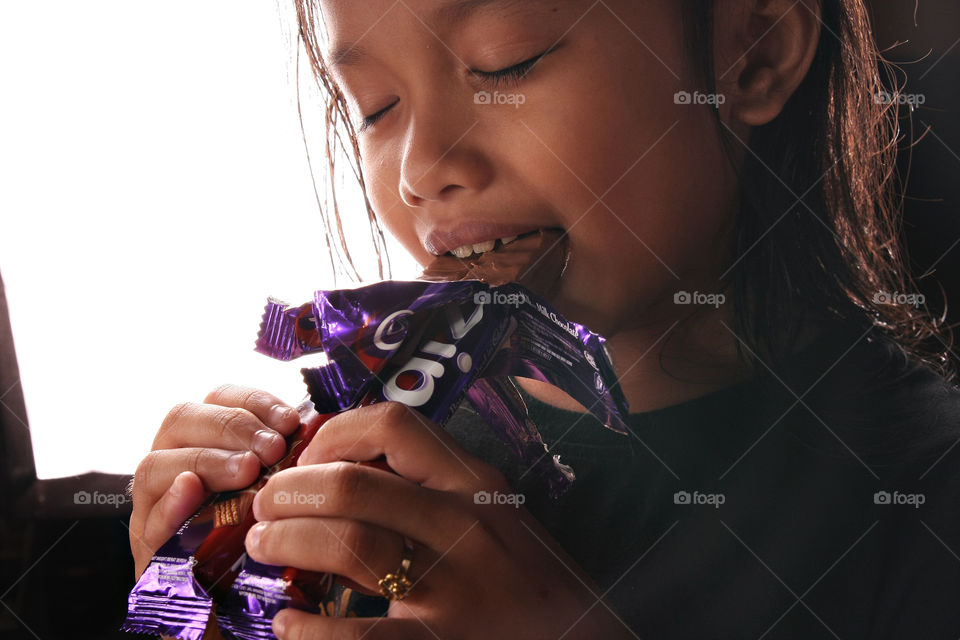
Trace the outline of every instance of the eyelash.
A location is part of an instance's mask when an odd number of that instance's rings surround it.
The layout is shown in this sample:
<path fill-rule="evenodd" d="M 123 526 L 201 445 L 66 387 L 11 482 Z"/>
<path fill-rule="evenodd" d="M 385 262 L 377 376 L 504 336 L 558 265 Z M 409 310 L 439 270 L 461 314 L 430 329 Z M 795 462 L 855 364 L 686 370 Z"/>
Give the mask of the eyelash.
<path fill-rule="evenodd" d="M 471 70 L 472 74 L 479 79 L 482 85 L 491 85 L 496 89 L 507 83 L 517 83 L 525 78 L 535 64 L 539 62 L 550 51 L 547 50 L 524 61 L 502 69 L 488 72 L 479 70 Z M 374 125 L 400 100 L 396 100 L 392 103 L 374 114 L 363 117 L 358 133 L 362 133 Z"/>
<path fill-rule="evenodd" d="M 358 130 L 358 133 L 362 133 L 372 126 L 384 116 L 385 116 L 390 109 L 400 100 L 396 100 L 386 107 L 371 115 L 363 117 L 361 124 Z"/>
<path fill-rule="evenodd" d="M 489 72 L 478 70 L 472 70 L 472 73 L 485 85 L 490 84 L 494 87 L 499 87 L 506 83 L 515 83 L 523 80 L 535 64 L 539 62 L 549 51 L 548 50 L 521 62 L 506 68 Z"/>

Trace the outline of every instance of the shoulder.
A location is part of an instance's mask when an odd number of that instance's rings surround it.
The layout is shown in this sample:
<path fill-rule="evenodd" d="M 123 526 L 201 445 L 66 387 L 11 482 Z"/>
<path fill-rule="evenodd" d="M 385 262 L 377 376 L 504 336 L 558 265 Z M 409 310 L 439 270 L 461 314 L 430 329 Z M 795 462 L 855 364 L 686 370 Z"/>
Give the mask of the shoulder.
<path fill-rule="evenodd" d="M 794 404 L 791 419 L 805 438 L 814 438 L 829 449 L 859 454 L 872 466 L 889 467 L 923 465 L 949 454 L 957 454 L 951 467 L 960 470 L 960 421 L 960 388 L 925 364 L 913 358 L 898 344 L 875 328 L 864 331 L 838 327 L 799 354 L 792 369 L 778 381 L 780 402 Z"/>

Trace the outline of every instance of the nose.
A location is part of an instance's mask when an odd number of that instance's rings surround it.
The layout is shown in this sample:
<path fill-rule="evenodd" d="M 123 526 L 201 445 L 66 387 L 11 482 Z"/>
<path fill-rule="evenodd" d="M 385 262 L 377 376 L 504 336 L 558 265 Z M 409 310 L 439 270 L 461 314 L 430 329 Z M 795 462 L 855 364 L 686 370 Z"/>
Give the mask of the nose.
<path fill-rule="evenodd" d="M 448 201 L 468 193 L 481 191 L 492 181 L 493 169 L 489 158 L 479 146 L 478 134 L 479 122 L 468 117 L 469 110 L 460 105 L 451 104 L 449 100 L 435 100 L 420 109 L 413 116 L 402 151 L 399 188 L 401 200 L 409 207 L 421 207 L 430 202 Z"/>

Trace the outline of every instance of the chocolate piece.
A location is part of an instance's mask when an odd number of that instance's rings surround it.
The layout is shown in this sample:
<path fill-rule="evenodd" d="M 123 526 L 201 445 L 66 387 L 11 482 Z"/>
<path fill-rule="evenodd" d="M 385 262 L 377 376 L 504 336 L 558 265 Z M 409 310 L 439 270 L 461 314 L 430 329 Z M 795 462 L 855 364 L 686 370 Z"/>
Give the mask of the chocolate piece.
<path fill-rule="evenodd" d="M 439 256 L 425 268 L 419 279 L 429 281 L 481 280 L 492 286 L 497 286 L 512 282 L 519 283 L 543 298 L 550 299 L 554 294 L 567 263 L 569 251 L 567 233 L 557 229 L 541 229 L 491 251 L 461 259 L 451 255 Z"/>

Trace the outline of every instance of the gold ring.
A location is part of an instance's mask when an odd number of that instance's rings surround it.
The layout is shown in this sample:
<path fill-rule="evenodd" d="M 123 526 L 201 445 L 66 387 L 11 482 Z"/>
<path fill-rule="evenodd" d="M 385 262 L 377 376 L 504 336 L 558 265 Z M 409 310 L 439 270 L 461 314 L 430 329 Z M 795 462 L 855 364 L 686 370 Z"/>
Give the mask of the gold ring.
<path fill-rule="evenodd" d="M 412 559 L 413 547 L 412 541 L 405 537 L 404 540 L 404 548 L 400 567 L 395 573 L 389 573 L 383 578 L 378 581 L 382 595 L 392 601 L 404 599 L 409 591 L 412 585 L 407 575 Z"/>

